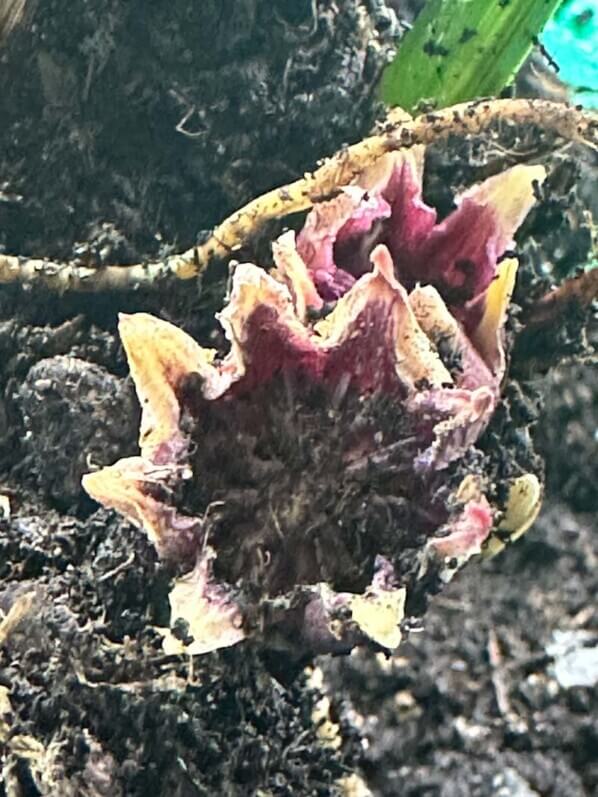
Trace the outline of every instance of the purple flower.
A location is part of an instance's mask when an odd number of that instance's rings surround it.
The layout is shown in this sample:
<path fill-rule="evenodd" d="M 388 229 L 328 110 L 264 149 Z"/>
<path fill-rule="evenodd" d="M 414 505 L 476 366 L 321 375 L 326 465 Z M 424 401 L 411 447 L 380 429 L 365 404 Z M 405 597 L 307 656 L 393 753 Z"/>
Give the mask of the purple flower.
<path fill-rule="evenodd" d="M 175 560 L 187 572 L 175 582 L 171 595 L 172 620 L 185 621 L 184 641 L 167 630 L 165 644 L 167 651 L 204 652 L 235 643 L 248 636 L 261 636 L 265 644 L 314 652 L 342 652 L 364 642 L 390 650 L 400 642 L 400 621 L 426 572 L 444 580 L 487 542 L 497 515 L 486 495 L 487 476 L 461 465 L 493 416 L 506 366 L 503 329 L 518 264 L 513 258 L 498 262 L 533 201 L 533 183 L 544 179 L 541 167 L 517 166 L 462 194 L 453 213 L 441 222 L 421 198 L 422 149 L 386 155 L 334 198 L 314 206 L 298 236 L 288 231 L 273 244 L 275 267 L 270 273 L 251 263 L 236 267 L 229 303 L 218 316 L 231 346 L 224 356 L 200 346 L 183 331 L 146 313 L 120 317 L 120 332 L 142 408 L 139 455 L 84 477 L 84 488 L 102 504 L 113 507 L 144 529 L 162 557 Z"/>

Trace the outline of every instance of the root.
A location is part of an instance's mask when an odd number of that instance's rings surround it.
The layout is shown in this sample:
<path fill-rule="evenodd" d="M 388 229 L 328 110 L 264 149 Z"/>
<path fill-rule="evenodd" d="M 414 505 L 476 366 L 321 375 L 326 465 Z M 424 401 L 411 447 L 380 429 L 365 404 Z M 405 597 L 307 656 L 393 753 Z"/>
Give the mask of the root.
<path fill-rule="evenodd" d="M 195 250 L 198 264 L 205 264 L 213 258 L 228 256 L 254 234 L 264 222 L 310 208 L 316 202 L 335 192 L 339 186 L 351 183 L 362 171 L 387 152 L 411 147 L 417 144 L 427 145 L 451 135 L 468 135 L 479 134 L 497 121 L 524 126 L 533 124 L 568 140 L 584 141 L 593 147 L 598 147 L 598 116 L 585 113 L 565 104 L 528 100 L 492 100 L 461 104 L 390 126 L 381 132 L 341 151 L 325 161 L 317 170 L 286 186 L 273 190 L 250 202 L 219 225 L 206 243 Z"/>
<path fill-rule="evenodd" d="M 196 275 L 200 271 L 194 261 L 195 248 L 181 255 L 176 255 L 161 261 L 150 263 L 119 266 L 115 265 L 93 267 L 71 263 L 58 263 L 47 260 L 25 258 L 0 254 L 0 284 L 20 283 L 25 286 L 40 287 L 60 293 L 67 291 L 92 292 L 132 290 L 139 287 L 159 286 L 164 279 L 172 275 L 182 279 L 187 279 Z"/>
<path fill-rule="evenodd" d="M 38 285 L 60 292 L 67 290 L 95 292 L 106 290 L 122 290 L 159 284 L 162 279 L 171 275 L 182 280 L 191 279 L 202 273 L 211 260 L 227 258 L 255 235 L 266 222 L 308 209 L 316 202 L 335 192 L 339 186 L 348 184 L 367 167 L 387 152 L 420 144 L 426 145 L 453 135 L 462 136 L 479 134 L 493 125 L 502 125 L 533 126 L 566 140 L 579 142 L 598 150 L 598 116 L 567 104 L 525 99 L 476 100 L 410 119 L 392 113 L 380 132 L 340 151 L 322 163 L 317 169 L 292 183 L 273 190 L 251 201 L 220 224 L 205 243 L 159 262 L 126 266 L 90 267 L 67 263 L 63 264 L 0 255 L 0 284 L 15 283 Z"/>
<path fill-rule="evenodd" d="M 598 268 L 595 267 L 579 276 L 568 279 L 540 299 L 532 309 L 525 325 L 529 328 L 535 329 L 539 327 L 548 326 L 558 322 L 560 318 L 564 317 L 571 306 L 576 306 L 580 308 L 588 308 L 592 302 L 598 298 Z"/>

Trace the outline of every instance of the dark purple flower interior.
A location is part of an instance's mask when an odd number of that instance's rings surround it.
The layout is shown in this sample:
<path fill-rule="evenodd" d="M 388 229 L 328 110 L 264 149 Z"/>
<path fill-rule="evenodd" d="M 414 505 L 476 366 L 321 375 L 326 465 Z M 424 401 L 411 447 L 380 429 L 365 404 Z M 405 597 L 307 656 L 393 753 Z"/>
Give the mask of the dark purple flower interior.
<path fill-rule="evenodd" d="M 474 193 L 464 197 L 455 210 L 441 222 L 437 224 L 437 211 L 423 202 L 421 180 L 411 160 L 399 159 L 381 182 L 355 199 L 351 208 L 345 195 L 331 200 L 324 211 L 321 207 L 313 209 L 296 241 L 298 250 L 308 266 L 320 295 L 326 301 L 334 301 L 347 292 L 357 278 L 371 270 L 370 255 L 376 244 L 384 243 L 393 257 L 397 279 L 410 291 L 417 283 L 433 285 L 466 322 L 465 306 L 485 291 L 495 275 L 497 261 L 509 244 L 510 236 L 501 223 L 492 204 Z"/>

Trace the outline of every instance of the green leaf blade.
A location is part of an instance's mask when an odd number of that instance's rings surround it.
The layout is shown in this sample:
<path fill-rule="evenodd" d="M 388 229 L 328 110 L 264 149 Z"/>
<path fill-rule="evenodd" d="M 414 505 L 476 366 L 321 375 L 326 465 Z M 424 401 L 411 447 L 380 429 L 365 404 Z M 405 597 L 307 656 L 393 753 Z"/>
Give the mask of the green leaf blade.
<path fill-rule="evenodd" d="M 559 6 L 562 0 L 428 0 L 411 31 L 407 34 L 394 59 L 384 72 L 381 84 L 382 100 L 391 105 L 398 105 L 412 112 L 421 101 L 429 101 L 440 108 L 479 97 L 497 95 L 512 78 L 527 56 L 542 28 Z"/>

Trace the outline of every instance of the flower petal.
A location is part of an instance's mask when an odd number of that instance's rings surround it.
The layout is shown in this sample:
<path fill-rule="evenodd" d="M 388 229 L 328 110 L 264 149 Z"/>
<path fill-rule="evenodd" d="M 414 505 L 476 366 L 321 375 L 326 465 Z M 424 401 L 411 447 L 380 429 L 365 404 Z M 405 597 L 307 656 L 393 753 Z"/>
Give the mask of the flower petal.
<path fill-rule="evenodd" d="M 297 316 L 289 290 L 265 271 L 250 264 L 241 264 L 235 272 L 230 303 L 219 317 L 231 342 L 231 351 L 222 364 L 222 371 L 229 375 L 221 384 L 235 385 L 236 394 L 268 380 L 280 369 L 300 370 L 311 377 L 335 384 L 348 374 L 355 387 L 362 391 L 412 389 L 420 379 L 434 386 L 451 383 L 451 377 L 411 311 L 406 293 L 394 277 L 392 261 L 386 247 L 378 247 L 372 255 L 375 271 L 360 278 L 349 292 L 340 299 L 331 313 L 311 330 Z M 218 395 L 204 391 L 206 398 L 213 399 Z"/>
<path fill-rule="evenodd" d="M 472 390 L 484 385 L 493 388 L 495 381 L 493 375 L 478 352 L 474 347 L 459 323 L 450 312 L 437 290 L 432 286 L 416 286 L 409 296 L 409 303 L 419 324 L 439 352 L 446 365 L 448 361 L 455 363 L 458 374 L 455 378 L 457 387 Z"/>
<path fill-rule="evenodd" d="M 434 227 L 415 250 L 407 241 L 401 226 L 392 228 L 389 244 L 401 278 L 435 285 L 448 303 L 459 305 L 471 300 L 487 288 L 494 277 L 497 260 L 512 243 L 513 236 L 535 201 L 534 184 L 543 182 L 546 170 L 540 166 L 517 165 L 468 190 L 458 198 L 458 208 L 442 222 Z"/>
<path fill-rule="evenodd" d="M 536 200 L 535 185 L 541 185 L 547 176 L 544 166 L 519 164 L 488 178 L 484 181 L 466 190 L 457 200 L 459 205 L 466 200 L 470 200 L 479 205 L 491 208 L 496 215 L 497 228 L 495 232 L 497 248 L 504 249 L 510 245 L 515 231 L 519 228 Z"/>
<path fill-rule="evenodd" d="M 491 557 L 503 550 L 508 542 L 514 542 L 530 528 L 536 519 L 542 506 L 543 492 L 542 484 L 536 475 L 530 472 L 516 478 L 511 485 L 508 496 L 504 516 L 498 526 L 497 533 L 492 535 L 484 552 L 486 556 Z"/>
<path fill-rule="evenodd" d="M 462 456 L 469 447 L 475 443 L 488 424 L 495 407 L 495 394 L 491 388 L 483 386 L 472 391 L 460 389 L 443 388 L 420 392 L 411 397 L 408 404 L 409 409 L 420 417 L 423 430 L 431 428 L 433 441 L 427 448 L 416 457 L 414 464 L 416 470 L 423 471 L 432 469 L 437 470 L 445 468 L 453 461 Z"/>
<path fill-rule="evenodd" d="M 168 485 L 186 477 L 185 469 L 174 465 L 155 465 L 140 457 L 124 458 L 115 464 L 84 476 L 82 480 L 83 487 L 90 496 L 105 507 L 115 509 L 131 522 L 144 530 L 162 558 L 182 560 L 194 555 L 201 529 L 201 523 L 199 519 L 179 514 L 168 502 Z"/>
<path fill-rule="evenodd" d="M 362 391 L 384 390 L 390 392 L 400 389 L 414 390 L 417 383 L 423 380 L 434 386 L 451 383 L 452 379 L 426 335 L 421 329 L 411 309 L 406 292 L 394 277 L 394 268 L 387 247 L 380 245 L 372 252 L 373 272 L 360 278 L 350 291 L 339 300 L 332 312 L 314 327 L 328 352 L 326 367 L 326 378 L 333 381 L 342 379 L 344 374 L 349 374 L 354 384 Z"/>
<path fill-rule="evenodd" d="M 249 390 L 256 385 L 269 381 L 276 372 L 286 368 L 302 370 L 311 375 L 322 374 L 324 355 L 312 338 L 310 329 L 304 325 L 296 314 L 291 295 L 286 287 L 262 269 L 252 264 L 246 263 L 238 265 L 234 274 L 230 302 L 218 317 L 231 344 L 231 350 L 221 365 L 223 387 L 235 386 L 236 394 Z M 207 385 L 203 396 L 213 400 L 223 394 L 221 390 L 210 390 Z"/>
<path fill-rule="evenodd" d="M 357 251 L 362 243 L 358 239 L 369 231 L 376 220 L 386 218 L 390 215 L 390 208 L 381 196 L 368 196 L 364 190 L 355 186 L 344 187 L 339 195 L 330 200 L 316 204 L 307 216 L 304 226 L 297 238 L 297 251 L 306 264 L 319 293 L 325 301 L 332 301 L 343 295 L 355 283 L 355 275 L 348 270 L 338 267 L 335 255 L 335 244 L 339 244 L 345 253 L 350 252 L 350 259 L 353 263 L 357 259 Z M 361 258 L 367 270 L 369 252 L 364 250 Z"/>
<path fill-rule="evenodd" d="M 273 258 L 277 268 L 272 274 L 278 280 L 285 283 L 291 295 L 297 317 L 305 324 L 308 310 L 320 310 L 324 303 L 317 291 L 307 267 L 297 250 L 294 230 L 289 230 L 272 243 Z"/>
<path fill-rule="evenodd" d="M 384 239 L 391 251 L 400 274 L 402 274 L 403 260 L 410 261 L 434 227 L 437 215 L 436 210 L 427 205 L 422 199 L 422 186 L 425 149 L 422 145 L 384 155 L 359 177 L 359 184 L 373 194 L 380 193 L 391 207 L 391 216 L 386 228 Z"/>
<path fill-rule="evenodd" d="M 518 261 L 514 259 L 506 259 L 499 264 L 496 277 L 489 286 L 485 296 L 483 316 L 471 337 L 474 344 L 488 366 L 492 370 L 495 380 L 500 382 L 505 370 L 505 354 L 503 341 L 504 325 L 506 319 L 508 306 L 514 289 L 518 265 Z"/>
<path fill-rule="evenodd" d="M 163 647 L 167 655 L 178 654 L 199 655 L 236 644 L 245 638 L 242 613 L 233 598 L 230 588 L 213 580 L 211 563 L 215 555 L 208 547 L 204 552 L 193 571 L 176 580 L 169 596 L 171 611 L 171 627 L 182 619 L 186 624 L 186 632 L 190 638 L 188 642 L 180 641 L 170 630 L 164 634 Z"/>
<path fill-rule="evenodd" d="M 319 583 L 310 589 L 312 593 L 303 613 L 303 625 L 299 633 L 307 649 L 315 653 L 339 653 L 349 651 L 358 644 L 370 643 L 392 652 L 401 642 L 400 624 L 404 617 L 406 589 L 394 585 L 394 569 L 391 563 L 382 556 L 377 556 L 375 564 L 375 571 L 371 583 L 363 594 L 333 591 L 326 583 Z"/>
<path fill-rule="evenodd" d="M 397 587 L 395 570 L 391 562 L 383 556 L 377 555 L 374 565 L 374 572 L 371 584 L 367 588 L 364 594 L 351 597 L 349 603 L 352 619 L 366 639 L 389 651 L 395 650 L 400 644 L 402 637 L 400 624 L 404 617 L 407 591 L 404 587 Z"/>
<path fill-rule="evenodd" d="M 181 329 L 146 313 L 119 316 L 119 330 L 142 410 L 139 443 L 143 456 L 157 464 L 174 460 L 186 450 L 186 438 L 179 430 L 180 406 L 177 391 L 182 387 L 184 379 L 191 373 L 198 373 L 205 379 L 212 380 L 217 378 L 217 371 L 211 363 L 215 352 L 203 348 Z"/>
<path fill-rule="evenodd" d="M 485 496 L 482 495 L 478 498 L 467 502 L 458 516 L 447 524 L 448 536 L 435 538 L 428 543 L 429 547 L 439 556 L 458 560 L 455 568 L 463 565 L 471 556 L 480 554 L 484 543 L 490 534 L 493 523 L 493 512 Z"/>

